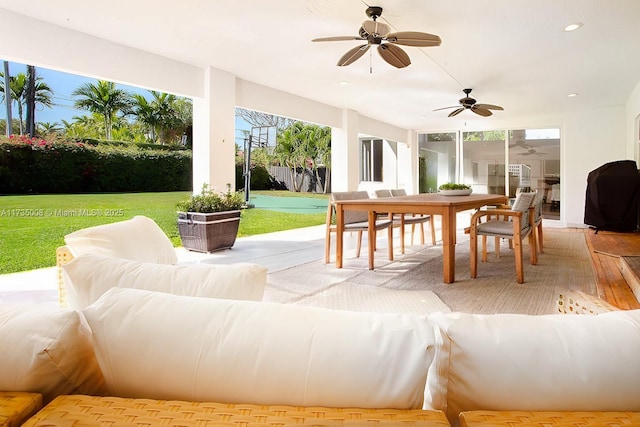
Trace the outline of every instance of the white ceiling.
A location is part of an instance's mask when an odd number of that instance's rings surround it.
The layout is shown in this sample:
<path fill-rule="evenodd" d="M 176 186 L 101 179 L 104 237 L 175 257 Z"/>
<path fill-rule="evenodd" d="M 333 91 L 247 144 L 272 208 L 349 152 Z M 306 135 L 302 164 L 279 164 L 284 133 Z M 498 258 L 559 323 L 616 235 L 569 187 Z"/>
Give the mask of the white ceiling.
<path fill-rule="evenodd" d="M 343 53 L 362 42 L 352 41 L 312 43 L 313 38 L 340 35 L 355 35 L 365 19 L 366 2 L 359 0 L 180 0 L 112 0 L 100 2 L 81 0 L 0 0 L 0 7 L 41 20 L 198 66 L 212 66 L 232 73 L 241 78 L 359 113 L 407 129 L 459 128 L 464 123 L 483 123 L 496 119 L 518 121 L 519 117 L 554 116 L 572 111 L 624 105 L 630 92 L 640 80 L 640 0 L 380 0 L 370 4 L 385 8 L 381 18 L 396 31 L 419 31 L 440 35 L 443 45 L 429 48 L 403 47 L 413 63 L 405 69 L 396 69 L 387 64 L 375 52 L 344 68 L 335 65 Z M 506 108 L 486 119 L 466 111 L 454 118 L 444 120 L 450 110 L 434 112 L 436 108 L 456 105 L 464 87 L 474 88 L 472 95 L 481 103 L 497 104 Z M 583 28 L 567 34 L 562 28 L 574 21 L 584 23 Z M 574 92 L 580 95 L 572 99 L 566 96 Z M 342 81 L 351 82 L 346 87 L 338 84 Z M 369 72 L 370 60 L 374 73 Z"/>

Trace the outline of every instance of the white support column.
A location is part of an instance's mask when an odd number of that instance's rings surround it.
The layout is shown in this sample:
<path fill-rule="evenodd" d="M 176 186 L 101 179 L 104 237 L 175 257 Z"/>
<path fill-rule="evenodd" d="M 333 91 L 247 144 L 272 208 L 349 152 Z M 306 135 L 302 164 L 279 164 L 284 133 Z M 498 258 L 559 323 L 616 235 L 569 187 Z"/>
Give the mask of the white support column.
<path fill-rule="evenodd" d="M 204 75 L 204 98 L 195 98 L 193 102 L 193 192 L 198 193 L 204 183 L 209 184 L 210 188 L 223 192 L 227 190 L 227 184 L 231 184 L 231 191 L 235 190 L 235 122 L 236 76 L 214 68 L 206 68 Z"/>
<path fill-rule="evenodd" d="M 404 188 L 408 194 L 417 194 L 418 190 L 418 158 L 419 148 L 417 132 L 408 129 L 407 134 L 407 143 L 398 143 L 398 183 L 400 188 Z"/>
<path fill-rule="evenodd" d="M 359 115 L 356 111 L 350 110 L 343 110 L 342 128 L 332 127 L 332 140 L 331 153 L 332 151 L 331 185 L 332 191 L 350 191 L 357 190 L 359 185 L 360 164 L 359 155 L 358 123 L 359 119 Z"/>

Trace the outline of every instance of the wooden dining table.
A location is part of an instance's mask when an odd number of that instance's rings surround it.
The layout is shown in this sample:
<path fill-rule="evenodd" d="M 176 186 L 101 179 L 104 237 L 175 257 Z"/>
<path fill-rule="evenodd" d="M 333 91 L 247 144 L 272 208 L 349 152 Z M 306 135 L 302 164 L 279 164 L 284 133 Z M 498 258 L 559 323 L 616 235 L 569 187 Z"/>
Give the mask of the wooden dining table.
<path fill-rule="evenodd" d="M 455 279 L 456 214 L 462 211 L 479 208 L 489 205 L 499 205 L 507 202 L 506 196 L 486 194 L 473 194 L 461 196 L 445 196 L 433 193 L 415 195 L 351 200 L 344 200 L 334 201 L 336 216 L 336 268 L 343 268 L 343 246 L 344 210 L 368 211 L 368 231 L 369 269 L 374 270 L 374 253 L 375 245 L 371 243 L 375 238 L 375 222 L 378 214 L 417 214 L 440 215 L 442 219 L 443 265 L 443 279 L 445 283 L 453 283 Z"/>

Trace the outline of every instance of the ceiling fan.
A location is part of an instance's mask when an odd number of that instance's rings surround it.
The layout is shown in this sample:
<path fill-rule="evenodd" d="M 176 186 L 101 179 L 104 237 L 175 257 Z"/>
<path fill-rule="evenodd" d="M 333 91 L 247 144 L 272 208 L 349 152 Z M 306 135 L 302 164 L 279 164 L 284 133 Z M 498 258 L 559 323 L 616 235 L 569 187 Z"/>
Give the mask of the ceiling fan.
<path fill-rule="evenodd" d="M 547 154 L 545 153 L 540 153 L 532 147 L 527 150 L 528 151 L 524 153 L 520 153 L 517 155 L 522 156 L 534 155 L 541 156 Z"/>
<path fill-rule="evenodd" d="M 453 111 L 447 117 L 452 117 L 457 115 L 466 109 L 470 110 L 479 115 L 485 117 L 491 116 L 492 114 L 491 110 L 503 110 L 503 107 L 495 105 L 487 104 L 478 104 L 477 101 L 469 96 L 472 90 L 473 89 L 468 88 L 463 90 L 466 96 L 459 100 L 460 106 L 455 106 L 445 107 L 434 110 L 434 111 L 438 111 L 451 108 L 457 108 Z"/>
<path fill-rule="evenodd" d="M 421 47 L 439 46 L 442 42 L 439 36 L 421 32 L 408 31 L 390 33 L 390 26 L 376 20 L 381 16 L 383 9 L 377 6 L 371 6 L 366 9 L 366 14 L 371 20 L 365 20 L 359 30 L 359 36 L 338 36 L 318 38 L 311 40 L 315 42 L 361 40 L 367 43 L 351 49 L 340 58 L 337 64 L 339 66 L 348 66 L 364 55 L 372 45 L 377 45 L 380 56 L 391 65 L 398 68 L 403 68 L 411 64 L 409 56 L 398 45 Z"/>

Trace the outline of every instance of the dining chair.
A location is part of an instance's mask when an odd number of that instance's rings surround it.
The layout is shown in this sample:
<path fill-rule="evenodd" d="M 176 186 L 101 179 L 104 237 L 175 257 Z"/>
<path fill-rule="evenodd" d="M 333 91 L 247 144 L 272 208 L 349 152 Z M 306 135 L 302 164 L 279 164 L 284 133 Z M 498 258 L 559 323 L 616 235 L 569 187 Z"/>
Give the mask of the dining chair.
<path fill-rule="evenodd" d="M 420 241 L 423 246 L 425 242 L 424 233 L 424 223 L 429 221 L 431 235 L 432 245 L 436 245 L 436 240 L 434 219 L 432 215 L 418 214 L 409 214 L 404 216 L 405 224 L 409 224 L 412 226 L 411 235 L 411 243 L 413 246 L 413 241 L 415 226 L 418 225 L 420 226 Z M 390 189 L 392 197 L 405 196 L 407 195 L 406 190 L 402 189 Z"/>
<path fill-rule="evenodd" d="M 520 193 L 511 208 L 504 208 L 481 210 L 475 213 L 471 218 L 470 235 L 470 262 L 471 278 L 477 277 L 477 242 L 478 236 L 482 236 L 482 261 L 487 262 L 487 250 L 486 239 L 488 235 L 496 238 L 496 254 L 499 255 L 499 244 L 501 238 L 512 240 L 514 251 L 517 281 L 519 283 L 524 283 L 524 278 L 522 248 L 522 242 L 525 237 L 529 238 L 530 263 L 533 265 L 537 264 L 537 252 L 536 235 L 534 231 L 535 209 L 533 205 L 536 193 Z M 489 218 L 484 222 L 480 221 L 485 217 Z"/>
<path fill-rule="evenodd" d="M 542 214 L 542 206 L 543 198 L 541 194 L 536 191 L 532 191 L 535 195 L 532 204 L 532 210 L 534 214 L 533 230 L 536 234 L 537 249 L 539 253 L 544 253 L 543 246 L 544 239 L 543 235 Z M 500 250 L 499 245 L 498 247 L 500 238 L 496 237 L 496 255 L 499 256 Z M 513 250 L 512 240 L 509 240 L 509 248 Z M 525 191 L 516 191 L 516 195 L 520 194 L 520 192 L 531 192 L 530 188 L 529 190 Z"/>
<path fill-rule="evenodd" d="M 334 222 L 335 208 L 335 202 L 342 200 L 351 200 L 368 199 L 369 195 L 367 191 L 353 191 L 349 192 L 335 192 L 331 193 L 327 211 L 326 224 L 325 257 L 325 263 L 330 263 L 330 250 L 331 246 L 330 239 L 331 232 L 337 232 L 337 226 Z M 368 231 L 368 212 L 364 211 L 359 211 L 345 210 L 343 215 L 344 223 L 344 227 L 343 232 L 358 232 L 358 237 L 356 251 L 356 257 L 360 256 L 362 237 L 363 232 Z M 374 235 L 374 239 L 367 244 L 372 245 L 375 252 L 376 247 L 376 235 L 379 230 L 388 229 L 388 246 L 389 260 L 393 261 L 393 220 L 388 218 L 377 218 L 375 224 Z"/>

